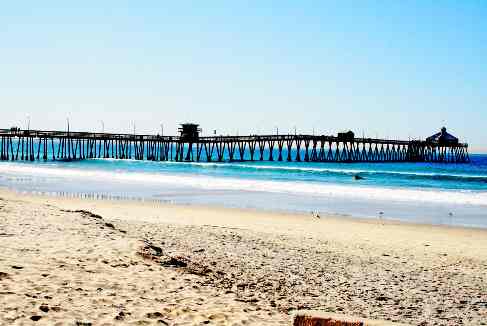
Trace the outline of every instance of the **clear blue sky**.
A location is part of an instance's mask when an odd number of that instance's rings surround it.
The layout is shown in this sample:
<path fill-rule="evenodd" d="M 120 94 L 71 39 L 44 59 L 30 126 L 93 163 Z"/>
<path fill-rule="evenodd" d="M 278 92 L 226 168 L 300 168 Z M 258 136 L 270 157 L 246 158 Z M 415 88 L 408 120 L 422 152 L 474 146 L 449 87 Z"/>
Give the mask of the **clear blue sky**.
<path fill-rule="evenodd" d="M 298 132 L 334 133 L 348 128 L 372 136 L 400 138 L 429 136 L 444 124 L 454 133 L 471 144 L 473 151 L 487 151 L 487 1 L 294 1 L 111 1 L 81 1 L 74 5 L 64 1 L 3 1 L 0 7 L 0 108 L 2 127 L 26 124 L 26 115 L 31 116 L 31 128 L 55 129 L 64 128 L 68 114 L 74 129 L 100 130 L 103 119 L 106 131 L 130 131 L 131 121 L 135 121 L 137 132 L 158 132 L 162 121 L 166 134 L 176 132 L 177 123 L 185 121 L 200 122 L 205 132 L 215 129 L 220 133 L 272 132 L 277 125 L 282 134 L 297 126 Z"/>

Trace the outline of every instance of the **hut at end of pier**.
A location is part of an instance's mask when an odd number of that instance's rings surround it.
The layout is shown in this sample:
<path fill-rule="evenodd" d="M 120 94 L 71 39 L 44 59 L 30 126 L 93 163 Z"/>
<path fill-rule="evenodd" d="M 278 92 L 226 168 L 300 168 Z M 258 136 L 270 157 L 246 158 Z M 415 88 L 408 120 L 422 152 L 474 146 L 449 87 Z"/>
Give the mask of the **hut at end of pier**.
<path fill-rule="evenodd" d="M 436 144 L 445 145 L 457 145 L 459 142 L 458 138 L 448 133 L 446 127 L 443 127 L 440 132 L 435 134 L 431 136 L 426 139 L 427 142 Z"/>

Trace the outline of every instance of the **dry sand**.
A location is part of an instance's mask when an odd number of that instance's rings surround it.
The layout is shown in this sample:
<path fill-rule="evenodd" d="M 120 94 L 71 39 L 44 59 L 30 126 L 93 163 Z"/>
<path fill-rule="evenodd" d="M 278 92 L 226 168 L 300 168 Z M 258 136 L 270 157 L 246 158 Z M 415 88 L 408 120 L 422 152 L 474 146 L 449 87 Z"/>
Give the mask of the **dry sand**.
<path fill-rule="evenodd" d="M 22 195 L 0 190 L 0 324 L 88 325 L 145 324 L 174 325 L 203 324 L 242 325 L 291 324 L 291 311 L 298 309 L 314 309 L 403 322 L 415 325 L 472 325 L 487 324 L 487 230 L 421 225 L 331 217 L 316 218 L 311 215 L 274 213 L 209 207 L 169 205 L 149 202 L 103 201 Z"/>

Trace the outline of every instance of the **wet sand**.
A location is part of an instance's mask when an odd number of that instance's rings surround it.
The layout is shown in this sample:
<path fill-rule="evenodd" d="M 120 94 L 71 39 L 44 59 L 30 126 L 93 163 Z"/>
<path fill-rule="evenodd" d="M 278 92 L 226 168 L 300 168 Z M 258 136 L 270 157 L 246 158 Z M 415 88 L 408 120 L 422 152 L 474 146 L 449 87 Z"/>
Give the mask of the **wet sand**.
<path fill-rule="evenodd" d="M 209 207 L 172 205 L 151 202 L 111 201 L 73 199 L 24 195 L 2 190 L 0 196 L 0 324 L 85 324 L 102 325 L 133 324 L 186 325 L 213 324 L 258 325 L 291 324 L 291 312 L 297 309 L 313 309 L 402 322 L 414 325 L 478 325 L 487 322 L 487 230 L 409 224 L 383 221 L 267 212 Z"/>

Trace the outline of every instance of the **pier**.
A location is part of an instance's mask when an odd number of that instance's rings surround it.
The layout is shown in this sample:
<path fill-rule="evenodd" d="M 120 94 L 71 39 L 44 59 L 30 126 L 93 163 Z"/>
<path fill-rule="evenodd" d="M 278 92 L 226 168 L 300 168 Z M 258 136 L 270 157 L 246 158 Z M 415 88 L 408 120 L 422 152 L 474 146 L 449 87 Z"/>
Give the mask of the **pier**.
<path fill-rule="evenodd" d="M 459 142 L 457 138 L 447 133 L 445 127 L 438 133 L 424 140 L 399 140 L 364 138 L 356 138 L 352 131 L 340 133 L 336 136 L 295 134 L 272 135 L 224 136 L 201 136 L 199 127 L 195 124 L 182 124 L 179 135 L 173 136 L 58 131 L 22 130 L 18 128 L 0 129 L 0 160 L 11 161 L 59 160 L 66 161 L 92 159 L 128 159 L 158 161 L 199 162 L 277 161 L 300 162 L 418 162 L 469 163 L 468 144 Z"/>

